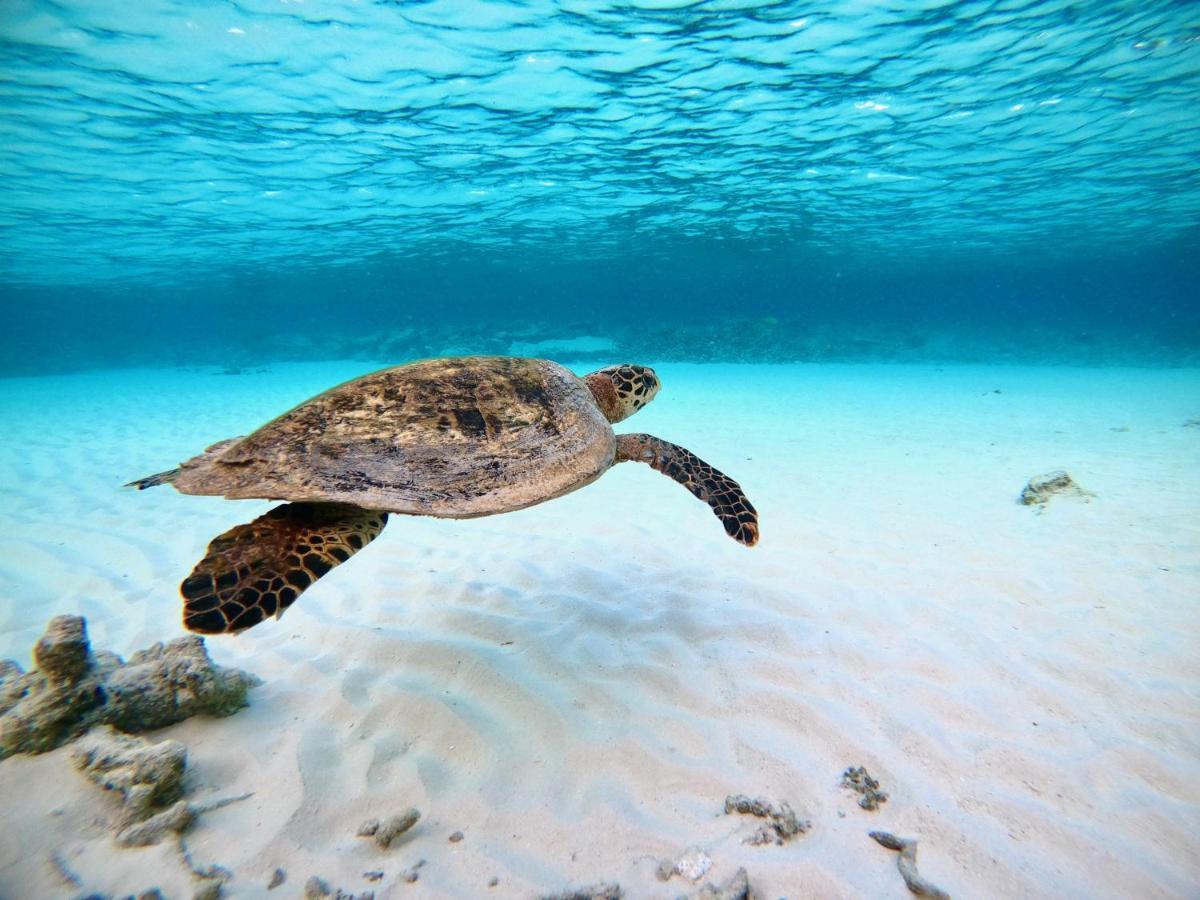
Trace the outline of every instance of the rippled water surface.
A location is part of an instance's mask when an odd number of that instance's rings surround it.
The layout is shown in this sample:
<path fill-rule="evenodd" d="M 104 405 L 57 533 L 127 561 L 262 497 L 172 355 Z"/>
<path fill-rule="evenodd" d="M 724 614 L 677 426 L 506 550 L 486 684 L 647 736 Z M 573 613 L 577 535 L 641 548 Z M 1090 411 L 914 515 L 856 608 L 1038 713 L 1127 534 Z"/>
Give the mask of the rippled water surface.
<path fill-rule="evenodd" d="M 851 279 L 878 265 L 905 268 L 923 277 L 973 269 L 959 293 L 988 292 L 998 279 L 1054 267 L 1066 292 L 1097 265 L 1128 258 L 1118 297 L 1146 287 L 1146 299 L 1178 306 L 1200 219 L 1200 13 L 1189 2 L 847 2 L 820 4 L 737 2 L 414 2 L 7 0 L 0 9 L 0 277 L 6 297 L 23 306 L 52 298 L 58 315 L 90 290 L 108 307 L 158 290 L 163 303 L 192 290 L 191 305 L 285 300 L 308 309 L 352 278 L 351 301 L 371 294 L 372 317 L 407 291 L 403 314 L 429 317 L 432 298 L 469 311 L 498 306 L 517 319 L 534 303 L 548 316 L 592 289 L 618 300 L 643 290 L 647 300 L 717 291 L 751 312 L 843 301 L 810 279 Z M 909 283 L 902 302 L 947 292 Z M 865 284 L 851 295 L 897 293 L 896 285 Z M 36 292 L 68 286 L 70 297 Z M 1087 293 L 1112 287 L 1106 274 Z M 560 266 L 551 279 L 528 274 Z"/>

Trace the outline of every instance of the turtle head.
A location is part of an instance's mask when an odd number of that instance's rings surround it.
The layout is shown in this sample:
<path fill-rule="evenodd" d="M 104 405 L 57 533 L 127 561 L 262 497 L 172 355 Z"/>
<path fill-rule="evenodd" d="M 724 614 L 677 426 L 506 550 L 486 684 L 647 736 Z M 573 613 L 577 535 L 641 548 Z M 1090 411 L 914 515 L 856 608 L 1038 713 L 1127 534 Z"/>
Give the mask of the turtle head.
<path fill-rule="evenodd" d="M 649 367 L 630 364 L 622 364 L 606 367 L 590 374 L 584 379 L 601 410 L 611 423 L 617 423 L 632 415 L 651 401 L 658 392 L 661 384 L 655 372 Z"/>

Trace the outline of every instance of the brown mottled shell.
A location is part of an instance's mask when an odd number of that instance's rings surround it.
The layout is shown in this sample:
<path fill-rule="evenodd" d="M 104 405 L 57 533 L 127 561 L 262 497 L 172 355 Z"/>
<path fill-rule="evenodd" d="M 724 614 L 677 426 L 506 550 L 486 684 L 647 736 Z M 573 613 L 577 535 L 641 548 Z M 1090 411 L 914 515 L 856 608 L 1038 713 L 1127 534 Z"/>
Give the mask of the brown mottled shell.
<path fill-rule="evenodd" d="M 502 357 L 465 357 L 428 360 L 375 372 L 336 387 L 305 402 L 243 438 L 216 445 L 183 465 L 173 484 L 184 493 L 249 498 L 342 502 L 393 512 L 455 518 L 479 516 L 518 509 L 551 499 L 590 483 L 614 463 L 616 445 L 611 425 L 600 411 L 585 383 L 564 367 L 550 361 Z"/>

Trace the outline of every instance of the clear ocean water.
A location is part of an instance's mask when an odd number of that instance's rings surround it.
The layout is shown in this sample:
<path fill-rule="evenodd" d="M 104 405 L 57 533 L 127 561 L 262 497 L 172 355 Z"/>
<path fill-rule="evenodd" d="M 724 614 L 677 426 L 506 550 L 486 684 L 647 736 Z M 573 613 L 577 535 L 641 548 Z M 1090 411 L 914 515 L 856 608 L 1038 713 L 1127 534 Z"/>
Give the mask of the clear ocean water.
<path fill-rule="evenodd" d="M 0 898 L 421 898 L 908 897 L 917 843 L 930 897 L 1200 898 L 1200 3 L 1157 0 L 557 0 L 0 0 L 0 811 Z M 101 721 L 186 747 L 187 768 L 158 783 L 153 817 L 141 771 L 91 742 Z M 619 362 L 648 365 L 581 384 L 555 367 L 490 360 L 421 380 L 409 368 L 274 418 L 347 379 L 421 358 L 473 354 L 553 358 L 581 376 Z M 202 646 L 215 664 L 255 676 L 245 709 L 227 698 L 204 715 Z M 873 784 L 889 798 L 873 811 L 852 788 Z"/>
<path fill-rule="evenodd" d="M 684 360 L 951 359 L 1176 365 L 1200 359 L 1200 13 L 1192 2 L 845 2 L 810 4 L 740 0 L 638 0 L 634 2 L 415 2 L 6 0 L 0 8 L 0 374 L 130 366 L 247 365 L 285 359 L 396 358 L 465 351 L 502 352 L 577 338 L 597 356 Z"/>

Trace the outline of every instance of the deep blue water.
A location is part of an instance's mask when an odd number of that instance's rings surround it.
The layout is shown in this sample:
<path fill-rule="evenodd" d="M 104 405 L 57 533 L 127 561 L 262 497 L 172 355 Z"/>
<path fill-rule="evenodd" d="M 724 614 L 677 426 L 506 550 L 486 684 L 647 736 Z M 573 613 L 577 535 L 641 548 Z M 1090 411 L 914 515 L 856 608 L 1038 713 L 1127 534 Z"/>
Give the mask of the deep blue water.
<path fill-rule="evenodd" d="M 281 357 L 404 357 L 450 351 L 503 352 L 516 344 L 569 335 L 594 335 L 641 359 L 957 358 L 1177 365 L 1200 359 L 1200 5 L 1186 2 L 685 2 L 224 2 L 4 0 L 0 5 L 0 373 L 117 365 L 244 364 Z"/>

